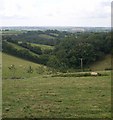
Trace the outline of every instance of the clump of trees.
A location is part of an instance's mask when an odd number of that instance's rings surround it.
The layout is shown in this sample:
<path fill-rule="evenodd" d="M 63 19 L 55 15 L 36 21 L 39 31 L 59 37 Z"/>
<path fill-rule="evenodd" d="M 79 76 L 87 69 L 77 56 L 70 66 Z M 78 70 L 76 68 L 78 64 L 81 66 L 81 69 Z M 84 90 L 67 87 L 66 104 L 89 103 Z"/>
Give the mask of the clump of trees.
<path fill-rule="evenodd" d="M 81 64 L 81 63 L 80 59 L 82 58 L 83 59 L 83 63 L 85 67 L 87 67 L 92 63 L 100 59 L 106 54 L 112 53 L 111 52 L 111 44 L 110 33 L 82 33 L 77 36 L 78 35 L 73 35 L 69 36 L 60 42 L 55 48 L 53 54 L 50 58 L 48 62 L 48 66 L 49 66 L 63 70 L 66 69 L 73 68 L 75 69 L 80 68 Z"/>

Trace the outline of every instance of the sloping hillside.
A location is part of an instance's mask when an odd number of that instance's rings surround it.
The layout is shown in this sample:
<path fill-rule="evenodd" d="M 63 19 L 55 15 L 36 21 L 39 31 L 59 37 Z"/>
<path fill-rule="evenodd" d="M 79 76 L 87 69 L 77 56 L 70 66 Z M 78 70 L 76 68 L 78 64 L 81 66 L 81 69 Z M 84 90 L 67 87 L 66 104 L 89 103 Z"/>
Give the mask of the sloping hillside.
<path fill-rule="evenodd" d="M 31 76 L 36 76 L 38 75 L 36 70 L 40 70 L 38 69 L 42 67 L 43 68 L 45 67 L 42 65 L 31 62 L 17 57 L 3 53 L 2 56 L 2 69 L 3 75 L 2 73 L 4 79 L 5 78 L 9 78 L 13 76 L 20 77 L 20 78 L 23 77 L 27 77 L 29 76 L 29 72 L 28 71 L 30 70 L 30 66 L 31 68 L 33 72 L 32 71 Z M 11 70 L 8 68 L 12 66 L 10 65 L 14 65 L 15 69 L 16 70 Z"/>
<path fill-rule="evenodd" d="M 16 66 L 23 65 L 25 66 L 28 65 L 26 66 L 30 65 L 34 67 L 35 66 L 36 67 L 41 65 L 25 60 L 20 58 L 10 55 L 3 53 L 2 54 L 2 58 L 3 66 L 5 67 L 12 64 L 18 65 Z"/>
<path fill-rule="evenodd" d="M 30 54 L 38 56 L 39 55 L 35 53 L 26 48 L 25 48 L 14 43 L 8 42 L 6 42 L 14 48 L 18 50 L 29 50 L 29 52 Z"/>
<path fill-rule="evenodd" d="M 96 62 L 90 66 L 90 69 L 95 71 L 98 70 L 103 70 L 111 68 L 111 55 L 109 54 L 110 55 L 106 55 L 103 59 Z"/>

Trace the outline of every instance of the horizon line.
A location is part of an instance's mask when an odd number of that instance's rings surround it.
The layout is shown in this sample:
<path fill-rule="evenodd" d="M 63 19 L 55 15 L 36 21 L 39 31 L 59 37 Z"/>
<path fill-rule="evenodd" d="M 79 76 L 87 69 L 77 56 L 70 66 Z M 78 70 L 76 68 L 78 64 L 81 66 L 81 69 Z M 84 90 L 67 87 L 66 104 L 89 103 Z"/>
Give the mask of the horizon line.
<path fill-rule="evenodd" d="M 17 26 L 10 25 L 8 26 L 9 25 L 5 26 L 4 25 L 2 26 L 0 25 L 0 27 L 96 27 L 100 28 L 99 27 L 103 28 L 101 27 L 111 28 L 111 26 L 36 26 L 38 25 L 34 26 L 35 25 L 31 26 L 28 25 L 22 26 L 23 25 Z"/>

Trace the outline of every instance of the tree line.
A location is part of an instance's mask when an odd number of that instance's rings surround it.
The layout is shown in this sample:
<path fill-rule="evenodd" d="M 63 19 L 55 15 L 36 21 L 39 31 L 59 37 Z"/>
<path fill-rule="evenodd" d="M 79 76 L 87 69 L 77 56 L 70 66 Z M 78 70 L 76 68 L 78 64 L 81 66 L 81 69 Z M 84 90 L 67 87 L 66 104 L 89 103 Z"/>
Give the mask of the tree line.
<path fill-rule="evenodd" d="M 2 36 L 4 40 L 5 39 L 6 39 L 14 41 L 20 41 L 21 40 L 23 42 L 28 42 L 47 45 L 53 46 L 57 44 L 58 44 L 60 39 L 66 37 L 64 36 L 70 34 L 67 32 L 61 31 L 63 32 L 61 32 L 57 30 L 47 30 L 45 31 L 28 31 L 25 33 L 20 34 L 16 35 L 12 35 L 8 36 L 9 35 L 5 36 L 4 35 Z M 43 37 L 43 35 L 48 35 L 48 37 Z"/>

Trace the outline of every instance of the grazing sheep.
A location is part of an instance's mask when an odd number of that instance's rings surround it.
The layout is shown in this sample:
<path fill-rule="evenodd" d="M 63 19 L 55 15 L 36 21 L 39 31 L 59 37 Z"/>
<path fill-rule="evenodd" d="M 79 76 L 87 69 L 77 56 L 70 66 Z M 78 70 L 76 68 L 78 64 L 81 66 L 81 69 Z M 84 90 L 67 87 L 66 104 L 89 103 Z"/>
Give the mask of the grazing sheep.
<path fill-rule="evenodd" d="M 14 70 L 15 69 L 15 65 L 10 65 L 10 67 L 7 67 L 11 70 Z"/>
<path fill-rule="evenodd" d="M 100 75 L 96 72 L 91 72 L 91 75 L 93 76 L 97 76 Z"/>

